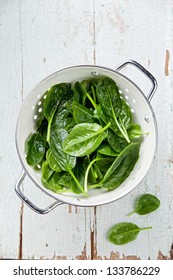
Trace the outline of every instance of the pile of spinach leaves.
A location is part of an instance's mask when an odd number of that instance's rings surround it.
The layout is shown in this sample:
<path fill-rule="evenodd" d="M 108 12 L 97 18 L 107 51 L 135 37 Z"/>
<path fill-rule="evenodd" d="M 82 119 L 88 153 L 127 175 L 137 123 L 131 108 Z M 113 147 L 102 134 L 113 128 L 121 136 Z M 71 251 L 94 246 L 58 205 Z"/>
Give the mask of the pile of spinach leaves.
<path fill-rule="evenodd" d="M 140 125 L 133 122 L 132 114 L 130 108 L 120 94 L 117 84 L 111 79 L 107 77 L 103 77 L 97 80 L 91 80 L 77 81 L 73 84 L 67 83 L 62 83 L 52 86 L 41 99 L 42 109 L 37 111 L 36 127 L 35 131 L 27 140 L 27 146 L 26 157 L 27 163 L 35 168 L 41 168 L 42 174 L 42 182 L 45 187 L 57 193 L 70 192 L 87 196 L 89 189 L 98 188 L 105 188 L 108 190 L 112 190 L 118 187 L 129 175 L 133 169 L 138 159 L 140 148 L 142 131 Z"/>

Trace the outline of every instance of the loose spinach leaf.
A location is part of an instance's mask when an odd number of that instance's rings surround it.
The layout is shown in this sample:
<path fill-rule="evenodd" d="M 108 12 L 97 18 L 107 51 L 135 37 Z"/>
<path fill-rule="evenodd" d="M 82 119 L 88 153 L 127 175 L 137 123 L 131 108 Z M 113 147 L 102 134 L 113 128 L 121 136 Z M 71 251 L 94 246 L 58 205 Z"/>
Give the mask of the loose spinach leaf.
<path fill-rule="evenodd" d="M 68 154 L 63 151 L 63 143 L 67 137 L 68 135 L 68 133 L 63 129 L 53 129 L 51 130 L 50 145 L 50 149 L 53 154 L 55 159 L 58 163 L 62 170 L 67 171 L 68 171 L 74 168 L 76 164 L 76 157 L 72 156 Z"/>
<path fill-rule="evenodd" d="M 79 157 L 84 156 L 88 154 L 91 154 L 101 143 L 107 136 L 106 132 L 105 131 L 110 125 L 109 123 L 103 128 L 99 125 L 96 123 L 81 123 L 83 124 L 78 124 L 74 127 L 66 138 L 63 143 L 63 148 L 64 152 L 72 156 L 76 156 Z"/>
<path fill-rule="evenodd" d="M 32 166 L 35 166 L 40 163 L 40 162 L 43 158 L 45 153 L 46 142 L 44 138 L 38 133 L 34 133 L 31 137 L 27 142 L 27 154 L 26 159 L 28 164 Z"/>
<path fill-rule="evenodd" d="M 118 119 L 123 130 L 123 126 L 124 127 L 127 129 L 131 126 L 132 122 L 132 115 L 131 110 L 129 106 L 125 101 L 126 100 L 121 99 L 121 110 L 119 114 Z"/>
<path fill-rule="evenodd" d="M 129 213 L 128 216 L 132 215 L 132 214 L 136 213 L 140 215 L 144 215 L 152 212 L 158 209 L 160 205 L 160 200 L 155 196 L 151 194 L 146 194 L 142 195 L 136 204 L 135 209 L 135 210 Z"/>
<path fill-rule="evenodd" d="M 112 190 L 116 188 L 122 184 L 130 174 L 134 167 L 139 157 L 140 143 L 131 143 L 130 145 L 125 148 L 115 160 L 105 174 L 101 183 L 99 184 L 103 187 L 109 189 L 107 190 Z"/>
<path fill-rule="evenodd" d="M 84 105 L 82 105 L 79 103 L 75 101 L 74 101 L 72 105 L 73 113 L 74 120 L 75 120 L 77 124 L 86 122 L 87 123 L 94 123 L 95 121 L 94 115 L 93 114 L 93 110 L 91 109 L 86 108 Z"/>
<path fill-rule="evenodd" d="M 141 230 L 147 230 L 153 228 L 151 227 L 139 228 L 136 224 L 132 223 L 124 222 L 114 225 L 108 232 L 108 237 L 109 241 L 117 245 L 123 245 L 136 239 L 138 235 Z"/>
<path fill-rule="evenodd" d="M 49 143 L 50 139 L 50 134 L 51 124 L 55 113 L 64 94 L 66 97 L 70 91 L 71 93 L 71 85 L 67 83 L 62 83 L 53 86 L 48 90 L 46 98 L 44 104 L 44 114 L 46 118 L 48 121 L 47 140 Z"/>

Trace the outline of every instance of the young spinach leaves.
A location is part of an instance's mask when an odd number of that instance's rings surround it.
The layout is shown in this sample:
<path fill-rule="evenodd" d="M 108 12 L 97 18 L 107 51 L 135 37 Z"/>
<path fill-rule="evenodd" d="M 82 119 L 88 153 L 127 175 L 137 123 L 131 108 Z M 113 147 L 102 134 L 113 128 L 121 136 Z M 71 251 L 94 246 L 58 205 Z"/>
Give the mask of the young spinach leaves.
<path fill-rule="evenodd" d="M 41 166 L 43 185 L 55 192 L 59 193 L 67 191 L 73 192 L 79 194 L 87 195 L 89 190 L 93 188 L 104 188 L 108 190 L 112 190 L 118 187 L 129 176 L 135 165 L 139 156 L 142 131 L 140 125 L 133 123 L 132 115 L 130 108 L 120 95 L 118 87 L 114 80 L 107 77 L 89 80 L 77 81 L 73 83 L 61 83 L 53 86 L 45 92 L 39 102 L 42 109 L 40 112 L 37 105 L 38 113 L 41 112 L 36 127 L 36 131 L 27 141 L 27 154 L 26 159 L 28 164 L 34 166 Z"/>

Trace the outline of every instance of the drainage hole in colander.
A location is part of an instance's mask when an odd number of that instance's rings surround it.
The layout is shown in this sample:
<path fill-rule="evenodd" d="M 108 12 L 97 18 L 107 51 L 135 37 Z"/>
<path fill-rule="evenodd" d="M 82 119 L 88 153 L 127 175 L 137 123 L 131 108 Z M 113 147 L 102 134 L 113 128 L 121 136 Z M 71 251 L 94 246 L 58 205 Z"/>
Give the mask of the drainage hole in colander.
<path fill-rule="evenodd" d="M 99 76 L 101 74 L 99 72 L 95 71 L 94 71 L 90 73 L 94 76 Z"/>
<path fill-rule="evenodd" d="M 45 94 L 43 98 L 46 99 L 47 95 Z"/>
<path fill-rule="evenodd" d="M 129 98 L 129 96 L 125 95 L 125 99 L 128 100 Z"/>
<path fill-rule="evenodd" d="M 146 115 L 145 114 L 144 120 L 148 123 L 149 123 L 149 117 Z"/>
<path fill-rule="evenodd" d="M 132 107 L 131 111 L 134 115 L 134 111 L 135 112 L 133 108 Z"/>
<path fill-rule="evenodd" d="M 37 97 L 39 99 L 41 97 L 40 93 Z"/>
<path fill-rule="evenodd" d="M 38 111 L 40 113 L 44 110 L 41 108 L 39 108 Z"/>
<path fill-rule="evenodd" d="M 40 106 L 42 102 L 40 100 L 38 103 L 38 106 Z"/>
<path fill-rule="evenodd" d="M 75 202 L 79 202 L 81 200 L 78 198 L 74 198 L 73 200 L 74 204 Z"/>
<path fill-rule="evenodd" d="M 125 91 L 128 92 L 130 91 L 126 88 Z"/>
<path fill-rule="evenodd" d="M 32 110 L 36 109 L 35 108 L 35 106 L 32 106 Z"/>
<path fill-rule="evenodd" d="M 122 90 L 119 90 L 119 93 L 122 94 Z"/>
<path fill-rule="evenodd" d="M 136 100 L 134 99 L 132 99 L 133 103 L 136 103 Z"/>
<path fill-rule="evenodd" d="M 36 115 L 34 115 L 34 120 L 36 120 L 38 116 Z"/>

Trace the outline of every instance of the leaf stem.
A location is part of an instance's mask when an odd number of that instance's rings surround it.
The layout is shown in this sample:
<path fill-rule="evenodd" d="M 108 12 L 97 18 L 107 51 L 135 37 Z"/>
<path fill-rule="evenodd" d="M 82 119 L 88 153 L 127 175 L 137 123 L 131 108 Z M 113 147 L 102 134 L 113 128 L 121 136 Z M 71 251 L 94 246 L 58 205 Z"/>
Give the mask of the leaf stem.
<path fill-rule="evenodd" d="M 126 215 L 129 216 L 130 216 L 136 213 L 135 209 L 134 211 L 131 212 Z"/>
<path fill-rule="evenodd" d="M 68 170 L 68 171 L 72 177 L 79 188 L 86 197 L 87 194 L 83 188 L 82 187 L 80 183 L 79 182 L 71 169 Z"/>
<path fill-rule="evenodd" d="M 86 95 L 90 101 L 94 108 L 95 110 L 97 106 L 95 102 L 90 95 L 86 92 Z"/>
<path fill-rule="evenodd" d="M 87 194 L 88 190 L 88 185 L 87 187 L 88 177 L 89 171 L 93 163 L 94 163 L 99 160 L 101 159 L 98 158 L 96 158 L 90 162 L 87 168 L 85 173 L 84 184 L 84 190 Z"/>
<path fill-rule="evenodd" d="M 149 227 L 141 228 L 139 229 L 141 230 L 145 230 L 152 229 L 152 227 L 150 225 Z"/>

